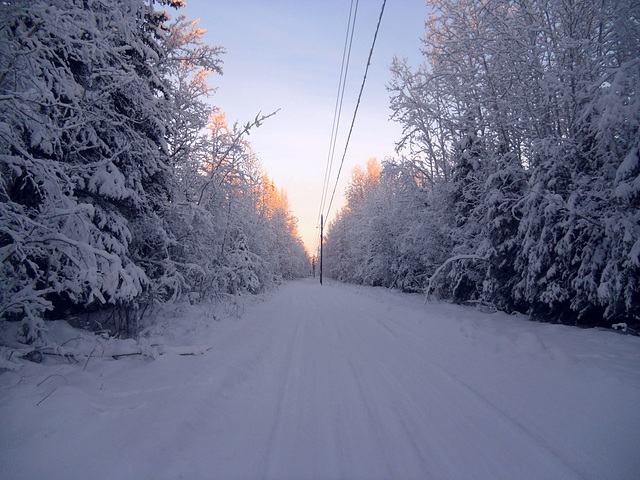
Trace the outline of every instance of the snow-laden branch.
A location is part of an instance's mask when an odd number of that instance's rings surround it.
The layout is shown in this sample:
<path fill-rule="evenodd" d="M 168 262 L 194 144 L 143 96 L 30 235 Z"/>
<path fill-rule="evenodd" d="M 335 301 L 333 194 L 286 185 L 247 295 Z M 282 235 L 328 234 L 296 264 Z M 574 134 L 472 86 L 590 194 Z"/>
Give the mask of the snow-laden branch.
<path fill-rule="evenodd" d="M 482 256 L 471 254 L 463 254 L 461 255 L 457 255 L 449 258 L 437 268 L 431 277 L 429 278 L 427 287 L 425 291 L 426 298 L 425 299 L 425 304 L 429 296 L 433 285 L 433 282 L 440 272 L 448 265 L 454 262 L 468 260 L 488 261 L 490 259 L 486 256 Z"/>
<path fill-rule="evenodd" d="M 237 133 L 228 147 L 218 160 L 216 164 L 212 169 L 212 173 L 216 172 L 221 165 L 228 157 L 236 146 L 238 145 L 245 134 L 249 134 L 252 127 L 260 127 L 263 121 L 277 114 L 281 110 L 277 108 L 277 110 L 267 115 L 260 116 L 259 112 L 253 122 L 249 122 L 243 127 L 241 131 Z M 206 189 L 211 185 L 215 178 L 212 178 L 204 183 L 201 189 L 197 204 L 201 204 Z"/>

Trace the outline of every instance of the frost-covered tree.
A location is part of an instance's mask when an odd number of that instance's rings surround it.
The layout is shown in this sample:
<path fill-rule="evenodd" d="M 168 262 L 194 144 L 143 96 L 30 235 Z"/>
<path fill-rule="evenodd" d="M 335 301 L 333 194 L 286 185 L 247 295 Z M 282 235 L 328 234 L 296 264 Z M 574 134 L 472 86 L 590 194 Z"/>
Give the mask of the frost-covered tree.
<path fill-rule="evenodd" d="M 176 270 L 184 282 L 181 288 L 193 298 L 206 298 L 212 295 L 250 293 L 258 293 L 286 279 L 296 278 L 307 273 L 308 258 L 297 232 L 297 227 L 284 193 L 279 191 L 263 172 L 260 163 L 244 138 L 249 129 L 259 125 L 266 117 L 257 117 L 254 122 L 241 126 L 227 124 L 224 112 L 215 109 L 209 118 L 208 133 L 189 149 L 189 154 L 177 172 L 176 183 L 180 198 L 167 206 L 168 229 L 172 236 L 170 255 Z"/>
<path fill-rule="evenodd" d="M 262 174 L 262 179 L 259 192 L 258 212 L 262 221 L 266 223 L 261 241 L 269 248 L 267 255 L 273 265 L 277 281 L 297 278 L 308 274 L 309 259 L 300 238 L 298 231 L 297 220 L 292 214 L 287 195 L 284 190 L 276 188 L 274 184 L 266 174 Z"/>
<path fill-rule="evenodd" d="M 110 303 L 119 307 L 118 319 L 124 332 L 134 328 L 136 304 L 147 289 L 152 272 L 141 267 L 138 261 L 149 254 L 148 249 L 161 249 L 164 235 L 157 213 L 169 195 L 166 135 L 167 104 L 164 99 L 167 83 L 157 68 L 164 54 L 161 44 L 167 16 L 140 1 L 122 2 L 56 2 L 39 0 L 3 2 L 1 6 L 0 47 L 0 150 L 2 175 L 0 217 L 2 252 L 3 316 L 25 314 L 25 338 L 36 339 L 41 314 L 48 309 L 55 315 L 73 306 Z"/>
<path fill-rule="evenodd" d="M 638 150 L 640 119 L 639 85 L 640 73 L 640 8 L 632 2 L 612 1 L 596 5 L 592 3 L 571 3 L 548 11 L 548 28 L 552 29 L 554 58 L 547 60 L 546 71 L 554 97 L 553 130 L 546 131 L 532 142 L 530 189 L 524 199 L 518 240 L 523 246 L 517 258 L 517 267 L 522 277 L 516 288 L 516 298 L 529 304 L 532 312 L 542 315 L 577 317 L 577 322 L 600 323 L 638 319 L 640 313 L 638 276 L 640 240 L 640 230 L 637 189 L 631 186 L 638 181 Z"/>
<path fill-rule="evenodd" d="M 274 225 L 260 223 L 256 190 L 261 178 L 254 170 L 255 158 L 243 136 L 266 117 L 260 117 L 244 127 L 229 128 L 215 119 L 221 113 L 204 102 L 211 90 L 205 81 L 210 72 L 220 73 L 221 48 L 206 46 L 201 39 L 203 31 L 180 15 L 174 23 L 157 5 L 183 7 L 182 0 L 104 2 L 20 0 L 0 3 L 0 259 L 0 316 L 4 319 L 23 319 L 23 341 L 37 341 L 43 318 L 54 318 L 77 312 L 107 311 L 121 334 L 135 334 L 142 307 L 187 295 L 194 300 L 222 292 L 257 291 L 272 284 L 280 271 L 253 240 Z M 201 132 L 210 123 L 210 134 Z"/>
<path fill-rule="evenodd" d="M 376 235 L 381 225 L 392 225 L 394 239 L 413 231 L 421 232 L 421 286 L 439 295 L 462 302 L 475 301 L 573 323 L 608 324 L 619 321 L 639 322 L 640 295 L 639 276 L 640 230 L 638 201 L 639 149 L 640 10 L 637 3 L 620 0 L 585 2 L 530 0 L 507 2 L 499 0 L 433 0 L 423 50 L 425 64 L 414 70 L 397 58 L 390 67 L 395 77 L 389 86 L 393 116 L 404 128 L 398 147 L 407 157 L 395 166 L 413 177 L 419 188 L 405 189 L 410 182 L 388 183 L 368 199 L 367 208 L 342 212 L 329 234 L 339 252 L 346 251 L 353 233 Z M 393 206 L 399 192 L 417 207 L 413 218 Z M 388 268 L 393 278 L 403 252 L 408 250 L 402 242 L 389 251 L 394 252 Z M 347 254 L 344 263 L 332 266 L 345 279 L 356 270 Z M 378 218 L 378 228 L 366 228 L 368 222 Z M 388 218 L 407 222 L 400 227 Z M 364 281 L 353 274 L 350 281 Z"/>
<path fill-rule="evenodd" d="M 345 195 L 347 203 L 327 230 L 326 265 L 327 271 L 330 276 L 345 281 L 369 284 L 380 284 L 378 276 L 381 272 L 376 264 L 381 258 L 374 253 L 386 239 L 380 230 L 374 238 L 371 229 L 374 222 L 370 217 L 372 213 L 370 207 L 374 204 L 372 198 L 379 187 L 381 167 L 377 159 L 373 158 L 368 161 L 365 170 L 358 165 L 353 169 L 351 179 Z"/>
<path fill-rule="evenodd" d="M 325 251 L 325 261 L 329 275 L 343 281 L 373 285 L 400 288 L 406 291 L 418 291 L 423 290 L 428 274 L 450 256 L 452 247 L 449 233 L 440 216 L 447 213 L 441 195 L 435 195 L 428 178 L 421 178 L 420 171 L 413 170 L 413 162 L 387 160 L 380 165 L 375 159 L 368 161 L 366 168 L 356 167 L 346 193 L 347 203 L 328 228 Z"/>

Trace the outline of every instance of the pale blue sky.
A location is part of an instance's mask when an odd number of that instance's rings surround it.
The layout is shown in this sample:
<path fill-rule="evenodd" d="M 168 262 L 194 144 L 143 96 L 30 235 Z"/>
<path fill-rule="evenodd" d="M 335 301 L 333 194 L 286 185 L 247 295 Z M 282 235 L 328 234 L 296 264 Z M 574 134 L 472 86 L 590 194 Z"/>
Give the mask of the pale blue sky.
<path fill-rule="evenodd" d="M 311 253 L 317 243 L 317 224 L 350 4 L 350 0 L 188 0 L 184 12 L 190 20 L 200 18 L 200 27 L 208 30 L 204 40 L 209 44 L 225 46 L 227 53 L 224 57 L 224 75 L 213 77 L 210 83 L 219 89 L 210 101 L 225 111 L 229 122 L 247 123 L 261 111 L 265 114 L 281 108 L 279 113 L 251 132 L 248 140 L 260 158 L 265 169 L 278 186 L 286 190 L 303 239 Z M 343 193 L 353 167 L 373 157 L 380 159 L 394 155 L 394 143 L 400 137 L 400 125 L 389 121 L 389 97 L 386 87 L 391 78 L 389 67 L 394 54 L 408 59 L 413 66 L 421 62 L 420 47 L 428 12 L 425 0 L 388 0 L 379 33 L 359 111 L 330 216 L 330 220 L 343 204 Z M 334 184 L 379 14 L 383 0 L 360 0 L 330 189 Z"/>

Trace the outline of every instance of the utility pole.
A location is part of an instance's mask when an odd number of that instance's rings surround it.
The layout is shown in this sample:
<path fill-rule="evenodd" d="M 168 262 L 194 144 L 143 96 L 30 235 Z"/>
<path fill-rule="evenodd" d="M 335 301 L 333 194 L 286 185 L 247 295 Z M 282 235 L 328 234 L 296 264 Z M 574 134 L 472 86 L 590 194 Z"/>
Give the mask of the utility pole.
<path fill-rule="evenodd" d="M 320 236 L 320 261 L 319 265 L 320 285 L 322 285 L 323 281 L 323 214 L 321 214 Z"/>

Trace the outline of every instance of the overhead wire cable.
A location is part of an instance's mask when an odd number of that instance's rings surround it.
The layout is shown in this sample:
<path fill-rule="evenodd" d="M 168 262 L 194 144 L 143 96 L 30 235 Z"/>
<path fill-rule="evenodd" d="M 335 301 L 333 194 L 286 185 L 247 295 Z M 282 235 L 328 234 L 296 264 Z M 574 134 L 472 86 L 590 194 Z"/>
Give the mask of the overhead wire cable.
<path fill-rule="evenodd" d="M 325 169 L 325 173 L 319 211 L 317 221 L 319 226 L 321 217 L 327 198 L 337 139 L 337 133 L 339 127 L 345 88 L 353 40 L 359 0 L 355 0 L 355 11 L 354 8 L 354 0 L 351 0 L 349 15 L 343 50 L 341 70 L 334 110 L 334 114 L 330 142 L 327 157 L 327 164 Z M 315 251 L 318 246 L 316 241 Z"/>
<path fill-rule="evenodd" d="M 378 33 L 386 4 L 386 0 L 383 0 L 382 6 L 368 58 L 366 67 L 359 93 L 351 124 L 345 146 L 335 183 L 325 218 L 329 218 L 329 215 L 336 191 L 341 172 L 343 167 L 349 142 L 351 137 L 356 118 L 367 76 Z"/>
<path fill-rule="evenodd" d="M 335 152 L 344 96 L 352 46 L 359 0 L 355 1 L 355 10 L 353 13 L 353 22 L 351 22 L 351 9 L 349 15 L 349 20 L 343 53 L 342 67 L 334 111 L 334 116 L 330 142 L 327 160 L 327 169 L 325 173 L 325 180 L 323 190 L 319 215 L 323 212 L 326 202 Z M 353 0 L 351 0 L 351 6 L 353 10 Z M 348 43 L 348 52 L 347 49 L 347 41 Z M 346 63 L 345 60 L 345 52 L 346 54 Z"/>

